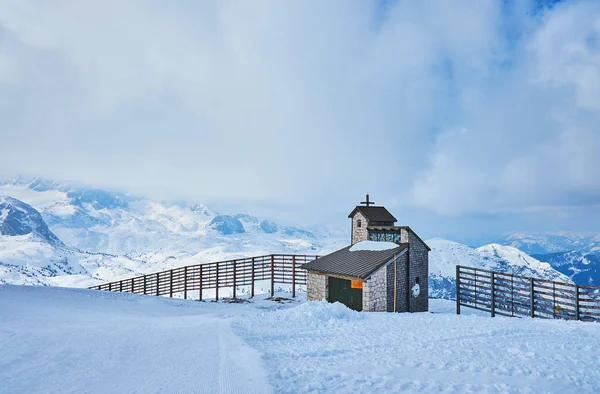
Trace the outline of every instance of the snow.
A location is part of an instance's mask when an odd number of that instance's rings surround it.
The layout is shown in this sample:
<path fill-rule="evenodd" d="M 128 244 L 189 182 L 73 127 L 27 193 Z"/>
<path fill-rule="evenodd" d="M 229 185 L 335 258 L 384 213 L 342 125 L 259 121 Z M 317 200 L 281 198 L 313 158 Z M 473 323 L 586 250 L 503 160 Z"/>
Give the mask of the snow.
<path fill-rule="evenodd" d="M 8 209 L 4 209 L 0 211 L 0 223 L 4 222 L 8 216 L 9 212 L 9 210 Z M 0 204 L 3 200 L 2 199 L 2 196 L 0 196 Z"/>
<path fill-rule="evenodd" d="M 246 345 L 232 330 L 228 319 L 211 315 L 212 308 L 197 303 L 158 298 L 57 288 L 0 286 L 0 350 L 0 382 L 4 393 L 217 393 L 270 393 L 271 388 L 257 352 Z"/>
<path fill-rule="evenodd" d="M 354 312 L 338 303 L 314 302 L 292 302 L 286 305 L 260 299 L 244 304 L 187 301 L 157 297 L 58 288 L 0 285 L 0 378 L 3 393 L 91 393 L 258 392 L 333 392 L 340 393 L 363 392 L 441 392 L 456 393 L 501 392 L 596 393 L 600 377 L 600 324 L 523 318 L 492 318 L 485 314 L 464 308 L 460 316 L 454 315 L 454 303 L 443 300 L 431 300 L 431 313 L 399 314 Z"/>
<path fill-rule="evenodd" d="M 548 232 L 535 234 L 517 233 L 512 234 L 505 238 L 503 243 L 505 243 L 529 253 L 542 254 L 579 250 L 590 252 L 597 241 L 594 237 L 570 232 L 560 231 L 562 232 Z"/>
<path fill-rule="evenodd" d="M 23 240 L 12 237 L 0 237 L 0 283 L 80 286 L 85 287 L 95 285 L 99 281 L 112 281 L 187 265 L 198 264 L 273 253 L 323 255 L 346 245 L 345 240 L 326 229 L 318 229 L 312 233 L 308 229 L 290 233 L 285 226 L 278 226 L 281 231 L 266 233 L 260 229 L 261 219 L 243 215 L 255 224 L 246 226 L 247 232 L 242 234 L 222 235 L 210 227 L 210 222 L 218 214 L 209 208 L 195 203 L 155 201 L 137 196 L 117 196 L 106 191 L 63 185 L 53 181 L 20 178 L 6 182 L 0 181 L 0 194 L 15 196 L 39 211 L 49 228 L 65 244 L 65 248 L 41 243 L 34 239 Z M 100 204 L 85 202 L 75 203 L 69 193 L 79 195 L 83 191 L 90 197 L 97 193 Z M 127 199 L 127 204 L 106 205 L 103 199 L 108 195 L 117 200 Z M 0 224 L 7 214 L 0 211 Z M 30 184 L 36 186 L 36 190 L 29 189 Z"/>
<path fill-rule="evenodd" d="M 61 191 L 53 190 L 42 192 L 38 192 L 30 189 L 22 185 L 14 185 L 0 184 L 0 195 L 7 195 L 22 201 L 24 201 L 35 207 L 40 206 L 52 205 L 59 201 L 63 203 L 67 201 L 66 193 Z"/>
<path fill-rule="evenodd" d="M 447 277 L 455 277 L 456 271 L 456 265 L 461 265 L 475 267 L 479 267 L 482 262 L 482 257 L 475 249 L 471 248 L 466 245 L 440 238 L 435 238 L 424 241 L 432 249 L 429 255 L 429 271 L 436 274 Z"/>
<path fill-rule="evenodd" d="M 353 245 L 349 250 L 350 252 L 359 251 L 381 251 L 393 249 L 400 247 L 398 244 L 391 242 L 366 241 L 361 241 Z"/>
<path fill-rule="evenodd" d="M 18 236 L 0 236 L 0 283 L 47 285 L 82 287 L 89 287 L 98 284 L 98 280 L 93 278 L 125 278 L 139 275 L 144 267 L 145 262 L 133 260 L 125 256 L 114 256 L 81 252 L 64 247 L 57 247 L 42 240 L 33 234 Z"/>
<path fill-rule="evenodd" d="M 475 249 L 463 244 L 439 238 L 426 240 L 426 242 L 432 249 L 429 256 L 430 273 L 446 277 L 455 277 L 456 265 L 460 265 L 498 271 L 537 277 L 545 279 L 570 282 L 569 278 L 552 268 L 549 264 L 541 262 L 514 247 L 496 244 L 488 244 Z"/>
<path fill-rule="evenodd" d="M 96 280 L 113 281 L 141 274 L 165 270 L 180 266 L 227 260 L 237 258 L 276 253 L 322 255 L 346 246 L 345 236 L 326 229 L 304 229 L 290 233 L 285 226 L 278 224 L 279 231 L 267 234 L 258 226 L 262 219 L 247 216 L 255 224 L 245 226 L 247 233 L 222 235 L 210 227 L 210 221 L 219 214 L 205 206 L 194 203 L 157 201 L 135 196 L 115 196 L 110 192 L 66 185 L 46 180 L 35 190 L 28 188 L 31 184 L 39 186 L 39 180 L 22 178 L 6 182 L 0 181 L 0 193 L 15 197 L 37 209 L 52 231 L 73 251 L 77 249 L 83 253 L 77 254 L 57 248 L 51 254 L 44 245 L 31 243 L 27 246 L 31 251 L 31 256 L 45 256 L 45 261 L 41 258 L 30 258 L 21 253 L 25 246 L 6 238 L 0 239 L 4 246 L 6 260 L 0 259 L 0 283 L 6 282 L 16 284 L 39 284 L 74 283 L 67 278 L 57 280 L 55 276 L 64 276 L 55 263 L 66 258 L 73 272 L 82 273 L 87 270 L 90 279 L 80 282 L 82 286 L 93 285 Z M 97 194 L 100 201 L 108 195 L 117 199 L 127 198 L 127 204 L 107 207 L 86 202 L 74 204 L 68 192 L 78 195 L 83 191 L 91 195 Z M 40 270 L 48 264 L 52 269 Z M 0 211 L 0 219 L 5 216 Z"/>
<path fill-rule="evenodd" d="M 210 221 L 219 214 L 204 206 L 182 202 L 160 202 L 133 196 L 127 196 L 128 204 L 106 208 L 106 204 L 95 205 L 88 202 L 73 205 L 66 193 L 71 187 L 49 182 L 43 184 L 60 190 L 34 191 L 26 187 L 32 182 L 23 180 L 9 185 L 0 185 L 0 191 L 21 197 L 40 211 L 52 231 L 68 246 L 64 248 L 44 244 L 35 239 L 24 240 L 13 237 L 0 237 L 0 283 L 80 286 L 85 287 L 95 285 L 99 281 L 112 281 L 183 266 L 274 253 L 324 255 L 347 245 L 347 235 L 323 227 L 306 231 L 273 224 L 278 231 L 269 234 L 260 229 L 261 219 L 247 215 L 236 215 L 244 226 L 246 233 L 222 235 L 210 227 Z M 432 248 L 430 255 L 429 294 L 434 297 L 450 298 L 454 296 L 455 268 L 457 264 L 569 282 L 569 278 L 546 265 L 509 246 L 491 245 L 477 249 L 450 241 L 437 239 L 426 241 Z M 350 250 L 385 250 L 398 247 L 395 243 L 365 241 L 352 246 Z M 90 189 L 88 194 L 98 193 L 101 200 L 111 193 Z M 117 196 L 115 200 L 122 201 L 123 196 Z"/>
<path fill-rule="evenodd" d="M 453 315 L 454 305 L 448 301 L 434 300 L 431 308 L 443 313 L 408 314 L 341 312 L 338 306 L 320 302 L 312 302 L 298 307 L 235 319 L 235 325 L 249 345 L 257 349 L 265 362 L 275 392 L 331 392 L 342 393 L 365 392 L 447 392 L 451 393 L 482 392 L 566 392 L 597 393 L 600 361 L 600 325 L 578 322 L 553 321 L 536 319 L 496 318 L 473 315 Z"/>
<path fill-rule="evenodd" d="M 480 253 L 484 260 L 488 259 L 493 260 L 493 259 L 510 262 L 515 266 L 519 266 L 521 270 L 527 270 L 531 272 L 536 272 L 540 276 L 544 278 L 548 276 L 556 276 L 551 279 L 554 280 L 571 282 L 565 275 L 560 274 L 556 275 L 558 273 L 549 264 L 540 262 L 540 261 L 528 255 L 515 247 L 496 244 L 492 243 L 475 249 Z M 495 265 L 488 264 L 489 269 L 495 270 Z"/>
<path fill-rule="evenodd" d="M 411 290 L 413 297 L 418 297 L 420 293 L 420 285 L 417 283 L 416 283 L 412 286 Z"/>

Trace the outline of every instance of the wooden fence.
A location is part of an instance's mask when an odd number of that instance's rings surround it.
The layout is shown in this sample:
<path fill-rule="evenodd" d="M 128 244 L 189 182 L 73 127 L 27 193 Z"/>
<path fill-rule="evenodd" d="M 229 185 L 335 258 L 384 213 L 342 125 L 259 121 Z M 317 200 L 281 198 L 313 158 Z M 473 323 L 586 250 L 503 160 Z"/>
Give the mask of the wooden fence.
<path fill-rule="evenodd" d="M 496 315 L 511 316 L 527 316 L 532 317 L 592 321 L 600 321 L 600 287 L 578 285 L 516 275 L 457 265 L 456 270 L 456 308 L 459 315 L 461 306 L 477 309 L 483 311 L 490 312 L 492 317 Z"/>
<path fill-rule="evenodd" d="M 175 294 L 181 293 L 186 300 L 190 292 L 197 291 L 201 301 L 203 290 L 214 289 L 218 301 L 220 288 L 232 288 L 233 298 L 237 298 L 237 286 L 250 286 L 250 294 L 254 297 L 254 285 L 256 281 L 270 280 L 270 292 L 273 297 L 275 290 L 275 284 L 290 284 L 292 288 L 292 296 L 295 297 L 296 285 L 306 285 L 306 271 L 299 267 L 303 264 L 315 260 L 319 256 L 275 254 L 186 266 L 173 269 L 94 286 L 89 289 L 118 292 L 126 292 L 159 296 L 168 294 L 171 298 Z"/>

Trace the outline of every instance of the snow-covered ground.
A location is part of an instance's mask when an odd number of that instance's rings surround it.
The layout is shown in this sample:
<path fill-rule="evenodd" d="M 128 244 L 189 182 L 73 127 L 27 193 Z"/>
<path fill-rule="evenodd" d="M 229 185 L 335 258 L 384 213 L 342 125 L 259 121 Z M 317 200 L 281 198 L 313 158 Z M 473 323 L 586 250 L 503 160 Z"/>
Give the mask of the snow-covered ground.
<path fill-rule="evenodd" d="M 2 285 L 0 289 L 0 393 L 251 393 L 267 393 L 271 391 L 266 372 L 256 350 L 249 347 L 230 328 L 230 319 L 223 318 L 229 308 L 223 305 L 144 296 L 59 288 Z"/>
<path fill-rule="evenodd" d="M 591 323 L 508 318 L 494 318 L 464 309 L 462 316 L 454 315 L 454 303 L 443 300 L 431 300 L 431 314 L 356 313 L 341 305 L 321 302 L 295 302 L 284 304 L 257 298 L 252 303 L 238 304 L 215 303 L 60 288 L 1 285 L 0 290 L 0 391 L 8 393 L 117 393 L 340 392 L 442 392 L 461 393 L 474 392 L 597 393 L 600 382 L 600 325 Z"/>

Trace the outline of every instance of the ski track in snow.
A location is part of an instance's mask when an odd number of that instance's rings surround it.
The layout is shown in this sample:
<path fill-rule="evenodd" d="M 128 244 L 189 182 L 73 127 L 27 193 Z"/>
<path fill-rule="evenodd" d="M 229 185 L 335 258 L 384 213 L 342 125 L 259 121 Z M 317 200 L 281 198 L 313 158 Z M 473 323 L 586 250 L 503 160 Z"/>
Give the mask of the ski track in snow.
<path fill-rule="evenodd" d="M 232 332 L 228 320 L 209 314 L 197 303 L 121 294 L 58 289 L 0 286 L 0 392 L 5 393 L 266 393 L 272 392 L 257 352 L 246 345 Z"/>
<path fill-rule="evenodd" d="M 280 305 L 258 297 L 249 304 L 226 304 L 61 288 L 0 285 L 0 393 L 310 393 L 330 392 L 339 393 L 363 392 L 376 393 L 417 392 L 478 393 L 596 393 L 600 391 L 600 324 L 536 319 L 496 318 L 465 308 L 461 316 L 454 315 L 454 303 L 442 300 L 430 300 L 430 308 L 434 313 L 404 314 L 354 312 L 337 303 L 315 302 Z"/>

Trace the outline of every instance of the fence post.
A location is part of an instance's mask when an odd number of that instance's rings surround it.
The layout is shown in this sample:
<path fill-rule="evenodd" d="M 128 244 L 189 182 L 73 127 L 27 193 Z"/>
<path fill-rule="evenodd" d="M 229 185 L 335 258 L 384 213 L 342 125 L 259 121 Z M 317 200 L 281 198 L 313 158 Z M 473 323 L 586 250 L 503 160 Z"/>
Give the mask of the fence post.
<path fill-rule="evenodd" d="M 475 267 L 474 274 L 475 278 L 474 283 L 474 291 L 475 305 L 477 308 L 478 304 L 478 299 L 477 288 L 478 290 L 477 283 L 478 280 L 477 275 L 477 270 Z"/>
<path fill-rule="evenodd" d="M 456 311 L 457 315 L 460 315 L 460 267 L 458 264 L 456 267 Z"/>
<path fill-rule="evenodd" d="M 202 301 L 203 297 L 202 298 L 203 294 L 203 265 L 200 265 L 199 268 L 199 301 Z"/>
<path fill-rule="evenodd" d="M 553 318 L 556 319 L 556 296 L 555 282 L 553 282 Z"/>
<path fill-rule="evenodd" d="M 147 277 L 145 274 L 143 277 L 143 294 L 146 295 L 147 289 Z"/>
<path fill-rule="evenodd" d="M 296 291 L 295 284 L 295 280 L 296 262 L 296 257 L 294 254 L 292 257 L 292 297 L 295 298 Z"/>
<path fill-rule="evenodd" d="M 170 289 L 170 296 L 172 299 L 173 295 L 173 270 L 170 270 L 170 285 L 169 283 Z"/>
<path fill-rule="evenodd" d="M 495 317 L 495 272 L 492 271 L 491 274 L 491 317 Z"/>
<path fill-rule="evenodd" d="M 119 292 L 122 292 L 123 290 L 123 281 L 121 281 L 123 280 L 119 281 Z"/>
<path fill-rule="evenodd" d="M 108 291 L 111 292 L 112 292 L 112 283 L 111 281 L 108 285 Z"/>
<path fill-rule="evenodd" d="M 253 299 L 255 290 L 254 291 L 255 281 L 255 259 L 256 258 L 252 257 L 252 261 L 251 280 L 251 299 L 252 297 Z"/>
<path fill-rule="evenodd" d="M 535 300 L 534 283 L 534 279 L 532 276 L 530 279 L 530 307 L 531 309 L 530 314 L 531 318 L 534 318 L 535 316 L 534 302 Z"/>
<path fill-rule="evenodd" d="M 576 295 L 575 304 L 575 319 L 577 320 L 581 319 L 579 317 L 579 311 L 580 307 L 579 298 L 580 292 L 579 285 L 575 285 L 575 293 L 576 291 L 575 297 Z"/>
<path fill-rule="evenodd" d="M 514 274 L 511 274 L 511 316 L 515 317 L 514 316 Z"/>
<path fill-rule="evenodd" d="M 274 298 L 274 279 L 275 281 L 274 272 L 274 255 L 271 255 L 271 298 Z"/>
<path fill-rule="evenodd" d="M 160 280 L 159 273 L 157 273 L 156 276 L 156 296 L 159 296 L 160 294 L 159 284 Z"/>
<path fill-rule="evenodd" d="M 215 293 L 216 297 L 216 301 L 218 301 L 219 280 L 219 264 L 217 261 L 216 266 L 216 272 L 215 276 L 216 284 Z"/>
<path fill-rule="evenodd" d="M 236 282 L 237 270 L 237 264 L 235 260 L 233 262 L 233 298 L 236 299 L 236 288 L 237 280 Z"/>
<path fill-rule="evenodd" d="M 187 299 L 187 267 L 188 266 L 184 267 L 184 299 Z"/>
<path fill-rule="evenodd" d="M 134 293 L 135 293 L 134 286 L 134 279 L 136 278 L 132 278 L 131 281 L 131 292 Z"/>

